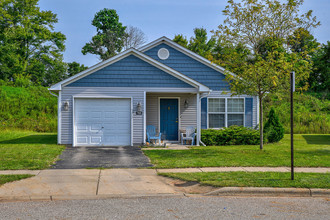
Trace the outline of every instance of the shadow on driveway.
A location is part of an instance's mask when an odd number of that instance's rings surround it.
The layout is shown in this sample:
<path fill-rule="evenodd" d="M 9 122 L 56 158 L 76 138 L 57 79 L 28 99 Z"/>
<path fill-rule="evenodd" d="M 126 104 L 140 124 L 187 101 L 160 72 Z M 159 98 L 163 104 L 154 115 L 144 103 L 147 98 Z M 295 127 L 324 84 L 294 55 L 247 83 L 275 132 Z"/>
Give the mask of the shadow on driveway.
<path fill-rule="evenodd" d="M 72 169 L 95 168 L 133 168 L 152 167 L 152 165 L 147 157 L 142 153 L 141 149 L 137 147 L 127 146 L 123 146 L 121 147 L 68 147 L 63 151 L 55 165 L 52 166 L 52 168 L 57 169 Z"/>

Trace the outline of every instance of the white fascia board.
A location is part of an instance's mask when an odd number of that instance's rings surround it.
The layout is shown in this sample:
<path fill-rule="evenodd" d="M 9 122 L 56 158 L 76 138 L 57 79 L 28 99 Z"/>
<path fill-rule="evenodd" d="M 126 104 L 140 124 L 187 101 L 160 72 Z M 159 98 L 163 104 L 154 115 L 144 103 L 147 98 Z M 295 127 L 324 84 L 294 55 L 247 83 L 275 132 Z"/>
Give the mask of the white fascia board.
<path fill-rule="evenodd" d="M 126 57 L 130 55 L 134 49 L 132 48 L 129 49 L 115 56 L 97 64 L 79 73 L 60 82 L 51 86 L 49 89 L 50 90 L 60 91 L 62 88 L 62 86 L 64 86 L 68 84 L 78 80 L 100 69 L 117 61 Z"/>
<path fill-rule="evenodd" d="M 203 57 L 180 45 L 175 42 L 164 36 L 160 38 L 138 49 L 142 52 L 144 52 L 162 43 L 164 43 L 178 50 L 188 56 L 206 65 L 223 74 L 227 74 L 227 73 L 235 77 L 237 77 L 235 74 L 225 70 L 225 69 L 215 64 Z"/>

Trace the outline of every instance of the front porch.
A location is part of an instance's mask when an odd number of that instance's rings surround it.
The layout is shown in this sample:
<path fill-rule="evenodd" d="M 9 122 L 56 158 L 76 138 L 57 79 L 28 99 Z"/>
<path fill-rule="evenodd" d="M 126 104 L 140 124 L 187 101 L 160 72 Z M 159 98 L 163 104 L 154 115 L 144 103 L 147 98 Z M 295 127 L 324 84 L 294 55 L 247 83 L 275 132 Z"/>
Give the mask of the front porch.
<path fill-rule="evenodd" d="M 188 126 L 193 126 L 197 132 L 195 145 L 199 145 L 199 130 L 200 114 L 200 110 L 197 103 L 200 103 L 199 98 L 199 94 L 195 93 L 165 93 L 147 92 L 145 98 L 146 98 L 145 117 L 145 125 L 151 125 L 155 126 L 157 133 L 161 132 L 162 146 L 165 142 L 167 145 L 172 144 L 172 145 L 181 144 L 180 134 L 183 133 Z M 147 137 L 145 131 L 145 136 L 144 143 L 146 143 Z"/>

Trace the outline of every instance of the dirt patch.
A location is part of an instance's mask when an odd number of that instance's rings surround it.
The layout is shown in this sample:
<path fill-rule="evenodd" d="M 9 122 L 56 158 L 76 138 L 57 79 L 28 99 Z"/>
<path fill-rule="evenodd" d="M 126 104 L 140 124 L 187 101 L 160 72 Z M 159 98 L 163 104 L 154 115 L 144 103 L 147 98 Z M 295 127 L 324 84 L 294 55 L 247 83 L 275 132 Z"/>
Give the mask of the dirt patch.
<path fill-rule="evenodd" d="M 175 189 L 175 191 L 190 194 L 202 194 L 207 193 L 216 189 L 215 187 L 209 186 L 200 185 L 198 182 L 186 181 L 181 180 L 177 179 L 167 178 L 169 177 L 158 176 L 162 179 L 161 180 Z"/>

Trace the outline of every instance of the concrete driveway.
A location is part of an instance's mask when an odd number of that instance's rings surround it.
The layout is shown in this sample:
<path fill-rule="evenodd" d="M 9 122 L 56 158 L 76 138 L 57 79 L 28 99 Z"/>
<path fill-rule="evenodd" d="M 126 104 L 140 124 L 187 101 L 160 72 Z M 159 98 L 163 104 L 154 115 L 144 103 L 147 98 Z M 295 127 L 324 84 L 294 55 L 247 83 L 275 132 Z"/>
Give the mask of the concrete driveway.
<path fill-rule="evenodd" d="M 132 168 L 151 167 L 152 165 L 147 157 L 143 153 L 140 148 L 136 147 L 128 146 L 124 146 L 122 147 L 69 147 L 60 155 L 59 159 L 56 163 L 52 168 L 57 169 L 72 169 L 95 168 Z"/>

